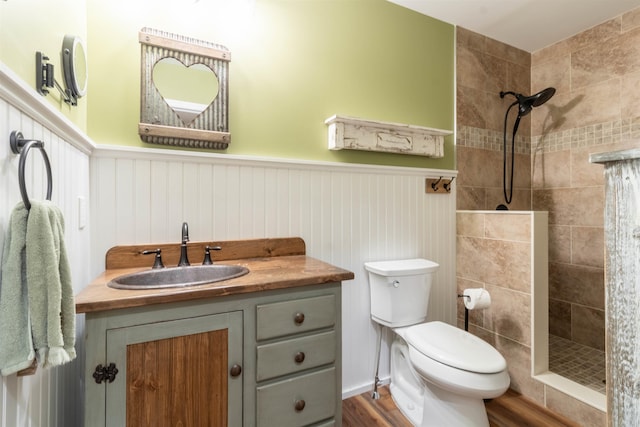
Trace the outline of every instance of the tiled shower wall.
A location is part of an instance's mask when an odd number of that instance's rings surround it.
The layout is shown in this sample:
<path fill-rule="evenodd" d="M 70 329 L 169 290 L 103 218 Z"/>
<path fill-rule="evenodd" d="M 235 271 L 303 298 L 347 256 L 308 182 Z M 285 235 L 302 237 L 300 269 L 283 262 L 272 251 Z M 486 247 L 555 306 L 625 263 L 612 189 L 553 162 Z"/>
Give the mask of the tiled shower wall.
<path fill-rule="evenodd" d="M 557 89 L 555 96 L 543 106 L 536 108 L 522 121 L 516 142 L 515 191 L 511 209 L 545 210 L 549 212 L 549 251 L 550 333 L 599 349 L 604 349 L 604 288 L 603 183 L 602 166 L 588 163 L 588 154 L 640 146 L 640 48 L 640 8 L 626 13 L 568 39 L 531 54 L 461 28 L 457 29 L 457 119 L 458 127 L 457 150 L 458 186 L 457 209 L 494 209 L 502 200 L 502 138 L 504 114 L 513 98 L 499 99 L 498 91 L 507 89 L 529 95 L 551 85 Z M 506 130 L 509 136 L 514 117 L 510 117 Z"/>
<path fill-rule="evenodd" d="M 640 23 L 640 9 L 635 9 L 566 40 L 532 54 L 532 87 L 553 86 L 558 90 L 555 97 L 532 118 L 532 209 L 549 211 L 550 333 L 599 349 L 604 349 L 604 233 L 603 229 L 604 183 L 602 166 L 588 163 L 589 154 L 640 146 Z"/>
<path fill-rule="evenodd" d="M 536 345 L 544 345 L 540 342 L 534 343 L 533 319 L 532 312 L 542 310 L 535 304 L 541 304 L 544 313 L 546 297 L 540 302 L 540 290 L 543 298 L 547 279 L 546 268 L 547 214 L 542 212 L 457 211 L 457 251 L 456 258 L 458 295 L 466 288 L 484 288 L 490 293 L 492 302 L 489 308 L 482 310 L 471 310 L 469 317 L 469 331 L 495 346 L 507 360 L 511 382 L 510 387 L 542 405 L 586 427 L 602 427 L 605 423 L 605 413 L 532 378 L 532 354 Z M 463 327 L 464 307 L 460 299 L 458 305 L 458 325 Z"/>
<path fill-rule="evenodd" d="M 493 303 L 489 308 L 482 310 L 470 310 L 469 315 L 470 331 L 493 344 L 507 360 L 511 382 L 511 388 L 538 401 L 543 402 L 543 389 L 541 384 L 531 379 L 531 369 L 532 275 L 533 266 L 532 245 L 533 214 L 529 212 L 512 212 L 504 213 L 483 211 L 457 211 L 456 238 L 457 290 L 459 295 L 467 288 L 483 288 L 489 292 Z M 464 316 L 464 306 L 461 298 L 458 298 L 458 323 L 460 324 Z"/>
<path fill-rule="evenodd" d="M 505 201 L 503 194 L 503 129 L 505 112 L 515 98 L 508 95 L 502 100 L 498 94 L 503 90 L 526 94 L 530 91 L 531 54 L 459 27 L 458 26 L 456 51 L 457 69 L 457 138 L 456 142 L 458 177 L 457 210 L 492 210 Z M 525 116 L 521 121 L 517 134 L 515 146 L 514 189 L 510 209 L 529 210 L 531 206 L 530 139 L 530 116 Z M 510 146 L 516 107 L 511 109 L 507 125 L 507 142 Z"/>

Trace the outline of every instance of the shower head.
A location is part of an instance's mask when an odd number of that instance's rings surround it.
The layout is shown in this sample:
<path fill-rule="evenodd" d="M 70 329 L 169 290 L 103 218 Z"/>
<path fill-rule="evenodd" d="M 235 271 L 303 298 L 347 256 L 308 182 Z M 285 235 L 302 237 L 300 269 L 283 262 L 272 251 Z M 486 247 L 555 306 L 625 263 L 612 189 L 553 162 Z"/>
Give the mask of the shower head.
<path fill-rule="evenodd" d="M 526 96 L 510 91 L 505 92 L 503 91 L 500 92 L 500 98 L 504 98 L 507 94 L 515 97 L 516 101 L 509 105 L 505 114 L 504 124 L 503 141 L 504 145 L 503 156 L 503 190 L 506 204 L 510 204 L 513 196 L 513 186 L 515 151 L 515 139 L 519 124 L 522 117 L 530 113 L 533 108 L 541 105 L 548 101 L 556 92 L 556 88 L 550 87 L 530 96 Z M 518 105 L 518 114 L 515 120 L 512 133 L 511 148 L 510 189 L 507 193 L 507 121 L 511 108 Z M 508 209 L 506 205 L 501 204 L 496 208 L 499 210 Z"/>
<path fill-rule="evenodd" d="M 503 98 L 508 94 L 513 95 L 517 100 L 512 105 L 518 104 L 518 114 L 520 118 L 530 113 L 533 107 L 537 107 L 548 101 L 555 93 L 555 88 L 550 87 L 530 96 L 526 96 L 510 91 L 504 92 L 500 92 L 500 97 Z"/>

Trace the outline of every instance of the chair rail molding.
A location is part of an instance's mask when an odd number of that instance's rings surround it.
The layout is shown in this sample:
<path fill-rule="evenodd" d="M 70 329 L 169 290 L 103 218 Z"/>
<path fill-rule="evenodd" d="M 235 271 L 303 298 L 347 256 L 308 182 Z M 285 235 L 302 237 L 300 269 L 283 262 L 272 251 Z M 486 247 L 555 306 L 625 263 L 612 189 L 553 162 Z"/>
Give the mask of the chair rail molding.
<path fill-rule="evenodd" d="M 85 154 L 91 154 L 95 147 L 94 142 L 79 128 L 59 111 L 58 111 L 31 87 L 27 84 L 6 65 L 0 62 L 0 98 L 4 99 L 39 123 L 46 124 L 46 127 L 54 133 Z"/>

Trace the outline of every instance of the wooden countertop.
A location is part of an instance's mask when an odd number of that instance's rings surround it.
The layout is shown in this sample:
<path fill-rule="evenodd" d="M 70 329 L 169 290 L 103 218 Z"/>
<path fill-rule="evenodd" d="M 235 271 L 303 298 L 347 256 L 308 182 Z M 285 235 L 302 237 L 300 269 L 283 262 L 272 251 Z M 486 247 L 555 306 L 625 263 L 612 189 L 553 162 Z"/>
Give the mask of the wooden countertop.
<path fill-rule="evenodd" d="M 186 287 L 140 290 L 126 290 L 110 288 L 106 284 L 116 276 L 147 270 L 151 267 L 110 268 L 100 275 L 76 296 L 76 313 L 87 313 L 148 305 L 217 297 L 329 283 L 353 279 L 354 273 L 302 254 L 304 247 L 289 251 L 273 250 L 286 239 L 257 239 L 255 245 L 247 245 L 247 241 L 223 242 L 214 242 L 226 249 L 242 245 L 253 248 L 243 254 L 250 254 L 258 249 L 261 253 L 268 252 L 277 256 L 246 257 L 232 260 L 215 258 L 213 262 L 231 265 L 241 265 L 249 268 L 249 273 L 241 277 L 209 284 Z M 141 246 L 131 246 L 131 253 L 140 252 Z M 154 262 L 152 257 L 145 257 L 147 264 Z M 115 265 L 109 262 L 108 253 L 106 265 Z M 237 251 L 230 250 L 226 253 L 233 253 L 237 255 Z"/>

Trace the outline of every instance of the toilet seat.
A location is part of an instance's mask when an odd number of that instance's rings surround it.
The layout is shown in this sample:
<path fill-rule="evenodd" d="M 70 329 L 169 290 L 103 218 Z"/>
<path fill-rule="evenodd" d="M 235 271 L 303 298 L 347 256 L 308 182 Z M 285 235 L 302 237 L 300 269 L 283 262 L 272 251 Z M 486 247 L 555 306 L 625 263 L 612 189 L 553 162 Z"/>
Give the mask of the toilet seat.
<path fill-rule="evenodd" d="M 415 350 L 435 361 L 454 368 L 482 374 L 490 374 L 502 372 L 507 368 L 506 360 L 495 348 L 481 339 L 463 330 L 440 321 L 434 321 L 408 327 L 403 334 L 408 344 Z"/>

